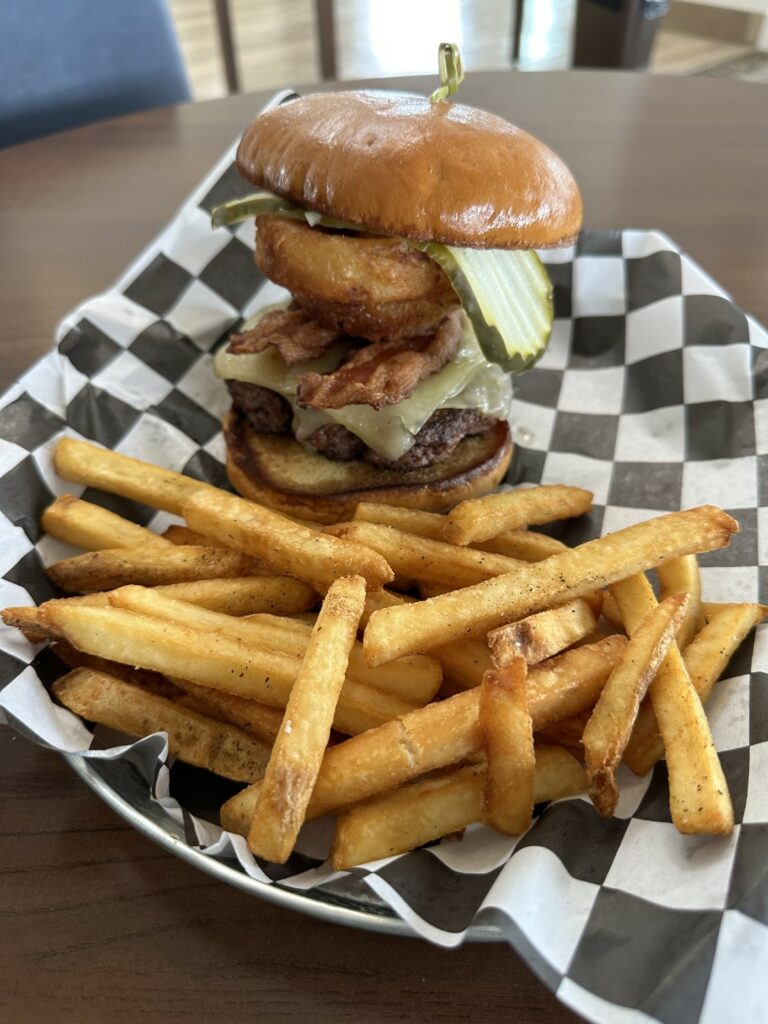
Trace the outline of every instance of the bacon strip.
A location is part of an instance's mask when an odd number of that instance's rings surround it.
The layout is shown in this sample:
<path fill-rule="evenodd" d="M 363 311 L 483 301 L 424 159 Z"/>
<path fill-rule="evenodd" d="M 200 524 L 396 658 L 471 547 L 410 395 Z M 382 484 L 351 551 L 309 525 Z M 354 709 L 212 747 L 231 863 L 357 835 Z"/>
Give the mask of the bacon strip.
<path fill-rule="evenodd" d="M 457 350 L 461 334 L 461 312 L 456 311 L 445 318 L 432 335 L 379 342 L 367 345 L 349 356 L 336 371 L 327 374 L 309 373 L 298 379 L 297 400 L 300 407 L 318 409 L 339 409 L 352 404 L 364 404 L 376 409 L 399 402 L 410 396 L 417 384 L 442 368 L 453 356 Z"/>
<path fill-rule="evenodd" d="M 334 330 L 319 325 L 302 310 L 295 305 L 287 310 L 274 310 L 265 314 L 253 329 L 231 336 L 227 350 L 234 354 L 250 354 L 262 352 L 269 346 L 274 346 L 289 366 L 321 356 L 341 335 Z"/>

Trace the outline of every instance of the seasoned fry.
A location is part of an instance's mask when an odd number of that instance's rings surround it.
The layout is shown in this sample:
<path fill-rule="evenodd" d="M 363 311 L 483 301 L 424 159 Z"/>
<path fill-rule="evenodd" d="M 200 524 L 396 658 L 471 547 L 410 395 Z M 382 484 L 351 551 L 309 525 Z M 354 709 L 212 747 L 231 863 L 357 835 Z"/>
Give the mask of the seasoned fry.
<path fill-rule="evenodd" d="M 531 825 L 534 802 L 534 749 L 531 718 L 526 693 L 527 664 L 523 657 L 516 657 L 502 668 L 487 673 L 480 688 L 479 719 L 486 760 L 486 776 L 483 810 L 483 822 L 510 836 L 522 834 Z"/>
<path fill-rule="evenodd" d="M 226 548 L 224 544 L 195 531 L 185 526 L 176 524 L 171 524 L 164 532 L 162 536 L 167 541 L 176 545 L 187 546 L 202 546 Z"/>
<path fill-rule="evenodd" d="M 707 607 L 707 624 L 694 638 L 685 651 L 683 659 L 692 683 L 703 704 L 708 700 L 715 683 L 724 672 L 731 658 L 750 630 L 768 614 L 768 606 L 752 604 L 720 604 Z M 623 758 L 635 774 L 644 775 L 664 756 L 664 747 L 652 707 L 647 700 L 641 707 L 631 738 Z"/>
<path fill-rule="evenodd" d="M 132 548 L 152 544 L 167 547 L 167 541 L 146 528 L 139 526 L 100 506 L 68 495 L 64 495 L 57 498 L 43 513 L 41 524 L 45 532 L 67 543 L 92 551 L 113 548 Z"/>
<path fill-rule="evenodd" d="M 458 550 L 447 543 L 409 534 L 391 527 L 362 522 L 348 522 L 326 527 L 325 532 L 366 546 L 380 553 L 396 572 L 406 575 L 420 582 L 455 587 L 467 586 L 482 580 L 515 570 L 526 563 L 496 555 L 469 549 Z"/>
<path fill-rule="evenodd" d="M 240 577 L 204 580 L 194 582 L 173 584 L 156 588 L 158 592 L 214 611 L 233 616 L 242 616 L 259 613 L 286 615 L 301 613 L 315 606 L 318 600 L 318 593 L 305 582 L 288 576 L 243 576 Z"/>
<path fill-rule="evenodd" d="M 84 668 L 109 675 L 147 691 L 174 701 L 183 695 L 183 691 L 170 680 L 158 673 L 122 664 L 82 652 L 63 641 L 55 641 L 50 650 L 70 669 Z"/>
<path fill-rule="evenodd" d="M 183 583 L 153 588 L 157 593 L 229 615 L 240 616 L 262 612 L 281 614 L 296 614 L 314 605 L 318 595 L 307 583 L 288 577 L 239 577 Z M 11 607 L 2 611 L 2 618 L 7 625 L 20 629 L 33 642 L 39 642 L 50 637 L 49 623 L 44 622 L 39 607 Z M 95 593 L 84 596 L 66 598 L 68 605 L 85 604 L 93 606 L 106 606 L 110 603 L 108 593 Z"/>
<path fill-rule="evenodd" d="M 174 684 L 183 693 L 175 700 L 215 720 L 228 722 L 239 727 L 245 732 L 263 741 L 271 746 L 277 736 L 283 717 L 282 710 L 259 702 L 194 684 L 186 680 L 174 679 Z"/>
<path fill-rule="evenodd" d="M 191 498 L 183 503 L 183 514 L 191 528 L 259 558 L 274 569 L 297 577 L 326 590 L 336 578 L 346 573 L 359 574 L 365 578 L 369 590 L 376 590 L 393 579 L 393 571 L 380 555 L 358 544 L 332 537 L 309 527 L 298 525 L 270 510 L 220 491 L 207 491 Z"/>
<path fill-rule="evenodd" d="M 155 586 L 203 580 L 251 575 L 254 569 L 253 560 L 240 552 L 211 547 L 181 546 L 168 545 L 161 547 L 153 545 L 137 548 L 119 548 L 96 551 L 62 560 L 50 566 L 47 571 L 50 578 L 62 590 L 72 593 L 92 593 L 131 584 Z"/>
<path fill-rule="evenodd" d="M 671 816 L 678 830 L 685 833 L 731 834 L 733 826 L 733 810 L 727 785 L 700 698 L 693 686 L 677 646 L 672 644 L 649 690 L 651 700 L 665 748 L 669 779 Z M 648 580 L 641 573 L 613 585 L 611 590 L 621 611 L 628 634 L 633 634 L 646 614 L 657 604 Z"/>
<path fill-rule="evenodd" d="M 687 594 L 677 594 L 668 598 L 647 613 L 633 632 L 622 658 L 611 674 L 600 696 L 582 736 L 590 797 L 599 814 L 606 817 L 612 816 L 619 801 L 615 775 L 631 733 L 642 700 L 685 617 L 689 599 Z"/>
<path fill-rule="evenodd" d="M 535 664 L 550 657 L 591 633 L 596 628 L 597 620 L 590 604 L 583 598 L 577 598 L 558 607 L 535 614 L 489 632 L 488 641 L 495 664 L 501 666 L 521 655 L 529 664 Z"/>
<path fill-rule="evenodd" d="M 170 752 L 184 761 L 236 781 L 247 782 L 260 778 L 265 773 L 270 747 L 231 725 L 211 720 L 162 697 L 147 692 L 104 673 L 83 668 L 75 670 L 53 684 L 53 693 L 66 707 L 85 718 L 137 737 L 161 731 L 167 732 Z"/>
<path fill-rule="evenodd" d="M 473 543 L 473 547 L 529 562 L 537 562 L 568 549 L 567 545 L 556 539 L 545 534 L 525 529 L 518 529 L 504 532 L 495 537 L 480 543 Z"/>
<path fill-rule="evenodd" d="M 365 502 L 361 502 L 356 507 L 353 520 L 389 526 L 408 533 L 440 541 L 444 539 L 445 516 L 437 513 Z M 486 541 L 471 545 L 482 550 L 529 562 L 539 561 L 554 553 L 564 550 L 566 546 L 553 538 L 526 530 L 511 530 Z"/>
<path fill-rule="evenodd" d="M 257 615 L 238 618 L 214 612 L 178 601 L 156 590 L 139 587 L 124 587 L 109 593 L 110 603 L 117 607 L 171 621 L 180 621 L 197 628 L 234 637 L 257 648 L 303 659 L 314 627 L 303 621 L 268 615 Z M 349 678 L 366 686 L 373 687 L 402 698 L 407 704 L 395 703 L 388 717 L 411 710 L 415 703 L 425 703 L 435 695 L 443 678 L 439 663 L 433 658 L 422 656 L 399 659 L 388 666 L 372 669 L 365 664 L 361 645 L 356 643 L 349 660 Z"/>
<path fill-rule="evenodd" d="M 660 583 L 661 601 L 677 593 L 689 594 L 688 609 L 684 620 L 681 625 L 676 639 L 679 650 L 683 652 L 690 642 L 697 630 L 703 625 L 701 607 L 701 579 L 697 560 L 694 554 L 679 557 L 659 565 L 656 571 Z"/>
<path fill-rule="evenodd" d="M 479 690 L 475 689 L 426 706 L 337 745 L 326 752 L 307 812 L 308 818 L 319 817 L 395 788 L 422 774 L 460 762 L 481 749 L 482 743 L 478 716 Z M 609 674 L 625 647 L 626 638 L 610 637 L 590 649 L 585 647 L 566 652 L 549 662 L 532 668 L 528 676 L 528 702 L 534 731 L 562 718 L 569 717 L 593 706 Z M 258 789 L 257 783 L 231 798 L 222 808 L 222 825 L 230 831 L 239 831 L 243 820 L 252 821 Z"/>
<path fill-rule="evenodd" d="M 356 865 L 403 853 L 481 820 L 486 773 L 482 765 L 472 765 L 438 777 L 414 783 L 348 811 L 338 819 L 330 863 L 337 870 L 344 870 Z M 569 753 L 560 747 L 537 745 L 534 778 L 534 798 L 537 803 L 572 796 L 584 791 L 586 782 L 583 769 Z"/>
<path fill-rule="evenodd" d="M 65 639 L 78 649 L 111 660 L 160 672 L 173 679 L 187 679 L 195 683 L 277 707 L 285 707 L 301 663 L 299 658 L 247 643 L 240 639 L 182 623 L 140 614 L 115 607 L 94 607 L 59 601 L 46 603 L 40 610 L 43 621 L 54 635 Z M 334 723 L 339 731 L 351 734 L 363 731 L 411 710 L 413 706 L 392 695 L 350 679 L 346 681 Z"/>
<path fill-rule="evenodd" d="M 537 743 L 540 741 L 564 746 L 577 752 L 577 756 L 583 757 L 582 735 L 592 712 L 587 711 L 559 721 L 551 723 L 538 731 L 534 738 Z"/>
<path fill-rule="evenodd" d="M 102 490 L 176 514 L 181 514 L 183 499 L 198 491 L 217 491 L 213 487 L 186 476 L 87 442 L 64 437 L 58 443 L 54 458 L 55 469 L 63 479 Z"/>
<path fill-rule="evenodd" d="M 365 600 L 366 582 L 361 576 L 342 577 L 331 585 L 324 600 L 287 705 L 281 729 L 275 741 L 257 801 L 255 815 L 248 834 L 248 846 L 252 852 L 277 863 L 284 863 L 292 851 L 302 824 L 328 742 L 335 709 L 347 671 L 349 654 L 355 639 Z"/>
<path fill-rule="evenodd" d="M 382 609 L 372 614 L 365 632 L 364 646 L 369 664 L 380 664 L 404 654 L 422 652 L 453 639 L 486 632 L 492 628 L 596 590 L 610 583 L 681 554 L 725 547 L 739 527 L 727 513 L 710 505 L 666 515 L 629 527 L 496 578 L 413 605 Z"/>
<path fill-rule="evenodd" d="M 356 641 L 349 655 L 349 676 L 363 683 L 396 695 L 413 704 L 423 705 L 435 697 L 442 683 L 442 671 L 439 661 L 433 657 L 421 655 L 410 656 L 372 669 L 365 661 L 361 642 Z M 276 649 L 290 650 L 303 656 L 312 631 L 312 623 L 280 616 L 266 615 L 247 616 L 246 621 L 265 627 L 264 642 L 267 646 L 277 645 Z M 286 644 L 286 633 L 291 635 Z"/>
<path fill-rule="evenodd" d="M 449 682 L 457 691 L 473 688 L 481 684 L 484 674 L 492 668 L 491 653 L 487 645 L 475 640 L 468 639 L 464 641 L 455 641 L 431 649 L 430 654 L 441 664 L 445 681 Z"/>
<path fill-rule="evenodd" d="M 578 516 L 590 511 L 592 507 L 592 493 L 581 488 L 558 485 L 547 485 L 499 492 L 461 502 L 448 514 L 444 529 L 444 537 L 449 542 L 460 546 L 487 540 L 503 532 L 531 525 L 539 525 L 560 519 Z"/>
<path fill-rule="evenodd" d="M 413 603 L 416 599 L 408 595 L 393 593 L 389 590 L 382 588 L 383 589 L 367 592 L 364 611 L 360 621 L 360 629 L 362 630 L 366 625 L 374 611 L 387 607 L 393 607 L 408 603 Z"/>

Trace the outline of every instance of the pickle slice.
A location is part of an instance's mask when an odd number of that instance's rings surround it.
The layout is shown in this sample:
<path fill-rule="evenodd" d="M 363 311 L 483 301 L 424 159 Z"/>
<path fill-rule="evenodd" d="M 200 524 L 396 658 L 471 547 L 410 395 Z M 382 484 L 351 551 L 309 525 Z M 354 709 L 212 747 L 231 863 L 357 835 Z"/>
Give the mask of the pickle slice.
<path fill-rule="evenodd" d="M 447 275 L 471 322 L 481 348 L 486 358 L 508 372 L 521 373 L 533 366 L 546 349 L 553 325 L 553 304 L 552 287 L 544 267 L 534 250 L 471 249 L 403 239 L 406 243 L 420 249 L 437 262 Z M 262 215 L 275 214 L 306 220 L 309 225 L 349 231 L 366 231 L 366 227 L 320 215 L 265 190 L 215 206 L 211 215 L 212 227 L 219 227 Z"/>
<path fill-rule="evenodd" d="M 553 326 L 553 289 L 544 267 L 534 250 L 472 249 L 446 246 L 436 243 L 427 243 L 419 247 L 439 264 L 449 278 L 472 324 L 481 347 L 487 359 L 499 365 L 507 372 L 520 373 L 532 367 L 545 351 Z"/>
<path fill-rule="evenodd" d="M 211 213 L 211 224 L 213 228 L 230 225 L 259 215 L 282 215 L 306 220 L 311 226 L 320 226 L 345 230 L 364 230 L 357 226 L 307 210 L 300 206 L 269 192 L 263 191 L 229 201 L 214 207 Z"/>

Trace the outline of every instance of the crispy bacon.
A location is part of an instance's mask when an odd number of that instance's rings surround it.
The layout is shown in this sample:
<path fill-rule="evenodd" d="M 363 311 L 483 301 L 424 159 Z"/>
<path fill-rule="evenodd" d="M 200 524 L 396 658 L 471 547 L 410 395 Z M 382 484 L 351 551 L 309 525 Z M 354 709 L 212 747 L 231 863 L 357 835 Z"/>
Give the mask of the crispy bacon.
<path fill-rule="evenodd" d="M 321 356 L 340 336 L 337 331 L 319 325 L 295 304 L 287 310 L 274 310 L 265 314 L 253 329 L 231 336 L 227 351 L 236 354 L 249 354 L 261 352 L 271 345 L 276 348 L 287 365 L 293 365 Z"/>
<path fill-rule="evenodd" d="M 461 334 L 461 314 L 459 310 L 446 317 L 433 334 L 422 337 L 376 342 L 359 349 L 346 359 L 336 371 L 327 374 L 309 373 L 298 379 L 297 400 L 301 407 L 317 409 L 339 409 L 351 404 L 366 404 L 377 410 L 385 406 L 399 402 L 410 396 L 417 384 L 442 368 L 455 354 Z"/>

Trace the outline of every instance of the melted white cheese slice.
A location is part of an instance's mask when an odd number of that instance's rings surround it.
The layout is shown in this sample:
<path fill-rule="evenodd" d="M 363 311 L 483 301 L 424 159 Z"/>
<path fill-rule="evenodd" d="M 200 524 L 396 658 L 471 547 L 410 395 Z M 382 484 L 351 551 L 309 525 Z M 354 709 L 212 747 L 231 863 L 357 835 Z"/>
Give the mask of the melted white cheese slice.
<path fill-rule="evenodd" d="M 309 372 L 327 373 L 335 369 L 354 345 L 343 341 L 332 346 L 321 357 L 288 367 L 274 346 L 256 354 L 232 354 L 222 348 L 215 357 L 215 372 L 220 378 L 248 382 L 276 391 L 289 401 L 294 412 L 293 431 L 298 440 L 302 441 L 324 424 L 337 423 L 344 426 L 385 459 L 399 459 L 414 444 L 415 436 L 435 411 L 450 408 L 472 408 L 496 419 L 508 418 L 512 392 L 511 378 L 498 365 L 487 363 L 468 320 L 465 316 L 463 334 L 455 357 L 439 371 L 418 384 L 408 399 L 376 410 L 366 405 L 351 405 L 339 410 L 318 411 L 299 408 L 295 399 L 298 378 Z M 254 326 L 266 311 L 266 307 L 244 325 L 244 331 Z"/>

